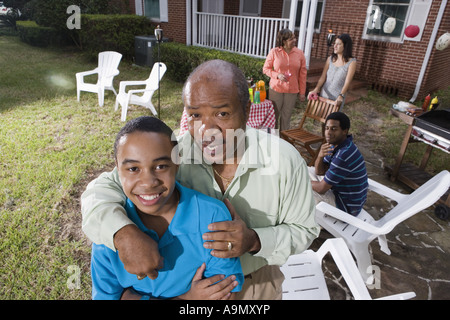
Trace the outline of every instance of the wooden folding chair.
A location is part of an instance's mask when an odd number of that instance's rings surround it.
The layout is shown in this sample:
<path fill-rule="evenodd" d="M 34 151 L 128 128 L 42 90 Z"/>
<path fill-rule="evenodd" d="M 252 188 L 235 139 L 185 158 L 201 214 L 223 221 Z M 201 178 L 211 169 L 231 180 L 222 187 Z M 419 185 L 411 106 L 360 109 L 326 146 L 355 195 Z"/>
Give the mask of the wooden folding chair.
<path fill-rule="evenodd" d="M 280 131 L 280 137 L 287 141 L 297 148 L 304 159 L 305 159 L 309 166 L 313 166 L 319 152 L 320 146 L 325 140 L 324 136 L 325 124 L 325 120 L 329 114 L 339 111 L 339 107 L 335 101 L 320 97 L 316 100 L 309 100 L 307 106 L 306 110 L 297 128 Z M 304 128 L 305 122 L 308 118 L 312 121 L 317 121 L 321 123 L 321 134 L 312 133 Z M 319 147 L 315 149 L 310 146 L 318 143 L 320 143 Z"/>

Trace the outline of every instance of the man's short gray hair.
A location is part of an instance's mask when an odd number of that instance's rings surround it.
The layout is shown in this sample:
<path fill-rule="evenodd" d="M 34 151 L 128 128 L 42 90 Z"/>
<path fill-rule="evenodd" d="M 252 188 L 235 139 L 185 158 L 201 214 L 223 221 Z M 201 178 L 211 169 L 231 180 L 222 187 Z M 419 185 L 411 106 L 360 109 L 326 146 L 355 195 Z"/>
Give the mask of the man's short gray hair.
<path fill-rule="evenodd" d="M 182 96 L 184 101 L 186 93 L 187 84 L 192 82 L 194 80 L 194 76 L 198 74 L 204 74 L 212 81 L 216 81 L 221 79 L 226 72 L 231 72 L 233 81 L 236 88 L 239 99 L 243 112 L 244 116 L 246 116 L 246 110 L 249 100 L 249 96 L 248 85 L 244 74 L 237 66 L 232 63 L 223 60 L 217 59 L 215 60 L 210 60 L 203 63 L 193 70 L 184 84 Z"/>

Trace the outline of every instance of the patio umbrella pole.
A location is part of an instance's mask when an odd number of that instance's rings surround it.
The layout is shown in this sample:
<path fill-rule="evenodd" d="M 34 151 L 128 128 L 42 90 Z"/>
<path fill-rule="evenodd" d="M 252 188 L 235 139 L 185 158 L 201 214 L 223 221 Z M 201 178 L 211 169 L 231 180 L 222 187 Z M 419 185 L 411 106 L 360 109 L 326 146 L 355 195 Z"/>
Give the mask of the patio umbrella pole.
<path fill-rule="evenodd" d="M 160 44 L 162 40 L 163 36 L 163 31 L 160 27 L 159 25 L 158 25 L 154 32 L 155 32 L 155 36 L 158 44 L 158 118 L 161 119 L 160 110 Z"/>

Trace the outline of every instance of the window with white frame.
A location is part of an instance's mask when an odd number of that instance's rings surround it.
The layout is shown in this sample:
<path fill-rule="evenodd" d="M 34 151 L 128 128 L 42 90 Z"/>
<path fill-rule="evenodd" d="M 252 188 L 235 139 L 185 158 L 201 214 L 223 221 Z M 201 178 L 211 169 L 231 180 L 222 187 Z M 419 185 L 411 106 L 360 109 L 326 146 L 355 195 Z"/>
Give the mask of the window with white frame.
<path fill-rule="evenodd" d="M 410 5 L 411 0 L 371 0 L 367 9 L 365 28 L 363 38 L 367 39 L 380 40 L 395 42 L 400 42 L 402 39 L 402 35 L 405 27 L 405 23 Z"/>
<path fill-rule="evenodd" d="M 325 0 L 318 0 L 315 18 L 314 28 L 316 33 L 320 32 L 320 28 L 324 9 L 324 6 Z M 295 27 L 297 30 L 299 27 L 303 9 L 303 2 L 302 0 L 298 0 L 296 16 Z M 290 9 L 291 1 L 293 0 L 284 0 L 283 2 L 283 6 L 282 17 L 285 18 L 289 18 L 290 14 Z"/>
<path fill-rule="evenodd" d="M 150 20 L 158 22 L 168 22 L 168 0 L 144 0 L 144 15 L 150 19 Z"/>

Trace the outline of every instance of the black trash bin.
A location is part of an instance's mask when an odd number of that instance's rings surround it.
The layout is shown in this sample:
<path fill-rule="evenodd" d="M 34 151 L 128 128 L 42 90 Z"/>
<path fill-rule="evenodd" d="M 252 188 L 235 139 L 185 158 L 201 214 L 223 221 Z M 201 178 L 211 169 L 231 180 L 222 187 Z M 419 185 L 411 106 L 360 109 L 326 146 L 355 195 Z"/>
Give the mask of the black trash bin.
<path fill-rule="evenodd" d="M 158 44 L 155 36 L 135 36 L 135 64 L 142 66 L 148 66 L 152 67 L 156 61 L 157 53 L 158 47 L 157 49 Z M 168 42 L 168 38 L 163 38 L 162 42 Z"/>

